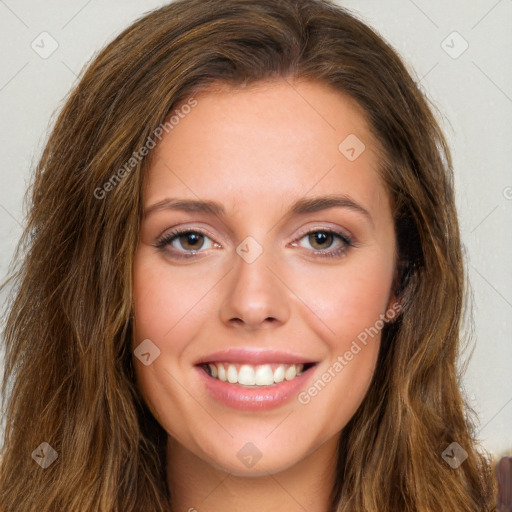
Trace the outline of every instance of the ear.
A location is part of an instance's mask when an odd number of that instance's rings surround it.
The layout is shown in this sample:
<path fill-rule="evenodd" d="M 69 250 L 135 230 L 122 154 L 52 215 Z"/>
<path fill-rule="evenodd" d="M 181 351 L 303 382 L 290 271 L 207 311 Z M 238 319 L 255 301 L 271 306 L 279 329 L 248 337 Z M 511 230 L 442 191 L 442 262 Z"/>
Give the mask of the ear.
<path fill-rule="evenodd" d="M 403 309 L 400 297 L 392 293 L 392 294 L 389 300 L 385 314 L 387 323 L 394 323 L 401 314 Z"/>

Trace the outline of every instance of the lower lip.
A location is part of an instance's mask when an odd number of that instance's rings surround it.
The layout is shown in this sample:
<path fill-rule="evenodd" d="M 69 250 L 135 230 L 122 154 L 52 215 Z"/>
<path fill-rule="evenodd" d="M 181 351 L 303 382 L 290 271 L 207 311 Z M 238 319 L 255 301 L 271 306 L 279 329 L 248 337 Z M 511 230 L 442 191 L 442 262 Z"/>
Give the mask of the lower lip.
<path fill-rule="evenodd" d="M 300 390 L 313 373 L 314 366 L 300 375 L 289 381 L 285 380 L 271 386 L 263 386 L 260 388 L 250 388 L 242 386 L 238 384 L 231 384 L 210 376 L 206 372 L 202 367 L 196 367 L 200 377 L 213 398 L 230 407 L 242 410 L 257 411 L 261 411 L 273 409 L 282 405 L 298 394 Z"/>

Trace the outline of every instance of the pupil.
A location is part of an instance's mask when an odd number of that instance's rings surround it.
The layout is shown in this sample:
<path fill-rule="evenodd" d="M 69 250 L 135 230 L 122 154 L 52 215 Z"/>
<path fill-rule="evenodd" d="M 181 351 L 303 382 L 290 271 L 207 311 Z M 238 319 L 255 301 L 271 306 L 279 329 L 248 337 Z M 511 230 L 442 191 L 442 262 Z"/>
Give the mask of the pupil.
<path fill-rule="evenodd" d="M 312 235 L 315 244 L 316 243 L 317 243 L 321 245 L 326 243 L 326 239 L 328 240 L 332 235 L 328 233 L 322 232 L 318 232 Z"/>
<path fill-rule="evenodd" d="M 194 233 L 190 233 L 186 235 L 183 237 L 187 240 L 185 245 L 190 245 L 193 249 L 198 247 L 199 238 L 203 235 L 196 234 Z M 202 244 L 199 244 L 199 248 L 200 246 Z"/>

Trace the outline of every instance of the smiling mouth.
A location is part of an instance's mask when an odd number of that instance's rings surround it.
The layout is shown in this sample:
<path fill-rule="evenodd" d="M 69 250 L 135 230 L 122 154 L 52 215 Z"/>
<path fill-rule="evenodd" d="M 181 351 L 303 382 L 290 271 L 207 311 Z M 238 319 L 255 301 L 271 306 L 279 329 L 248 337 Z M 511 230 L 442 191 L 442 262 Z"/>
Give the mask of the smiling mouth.
<path fill-rule="evenodd" d="M 255 365 L 239 363 L 216 362 L 204 363 L 199 365 L 210 377 L 231 384 L 247 387 L 253 387 L 272 386 L 280 383 L 284 381 L 290 381 L 306 372 L 316 365 L 316 363 L 284 364 L 265 364 Z"/>

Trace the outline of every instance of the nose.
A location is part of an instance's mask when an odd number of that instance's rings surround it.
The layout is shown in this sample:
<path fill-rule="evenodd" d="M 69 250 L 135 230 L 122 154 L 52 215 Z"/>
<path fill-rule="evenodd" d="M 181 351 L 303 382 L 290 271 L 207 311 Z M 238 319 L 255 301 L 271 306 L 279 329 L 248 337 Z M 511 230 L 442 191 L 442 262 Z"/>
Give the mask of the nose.
<path fill-rule="evenodd" d="M 289 296 L 290 292 L 285 283 L 286 281 L 265 251 L 256 260 L 249 263 L 239 256 L 235 261 L 233 271 L 228 274 L 223 293 L 223 298 L 220 309 L 220 316 L 223 323 L 233 327 L 250 330 L 281 326 L 287 322 L 290 312 Z"/>

